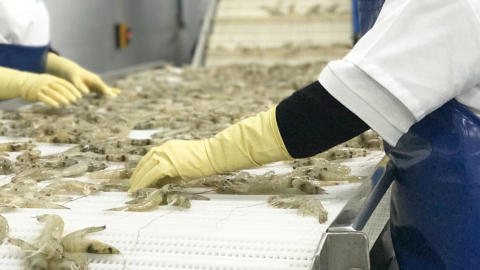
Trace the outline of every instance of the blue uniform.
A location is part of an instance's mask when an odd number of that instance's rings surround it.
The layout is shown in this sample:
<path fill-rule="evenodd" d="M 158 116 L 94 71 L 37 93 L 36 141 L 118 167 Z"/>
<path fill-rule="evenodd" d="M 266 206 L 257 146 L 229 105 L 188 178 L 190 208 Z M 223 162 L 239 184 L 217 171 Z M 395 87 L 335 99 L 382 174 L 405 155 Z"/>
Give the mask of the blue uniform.
<path fill-rule="evenodd" d="M 403 270 L 432 269 L 438 270 L 445 269 L 480 269 L 480 238 L 478 234 L 480 223 L 480 119 L 463 105 L 454 100 L 451 100 L 416 123 L 400 139 L 395 147 L 385 145 L 386 152 L 396 166 L 396 179 L 393 184 L 391 206 L 391 233 L 399 268 Z M 361 33 L 365 33 L 373 26 L 385 0 L 358 0 Z"/>
<path fill-rule="evenodd" d="M 38 73 L 42 73 L 45 71 L 46 61 L 49 50 L 49 46 L 28 46 L 8 44 L 0 44 L 0 66 L 11 68 L 23 71 L 26 71 Z"/>

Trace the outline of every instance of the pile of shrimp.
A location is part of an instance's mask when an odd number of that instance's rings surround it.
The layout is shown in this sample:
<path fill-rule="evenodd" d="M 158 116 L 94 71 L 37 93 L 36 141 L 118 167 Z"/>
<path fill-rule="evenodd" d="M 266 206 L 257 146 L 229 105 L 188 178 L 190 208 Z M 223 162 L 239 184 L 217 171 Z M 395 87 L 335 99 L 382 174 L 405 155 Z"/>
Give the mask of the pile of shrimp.
<path fill-rule="evenodd" d="M 36 217 L 39 222 L 45 223 L 45 227 L 39 236 L 32 242 L 28 242 L 24 240 L 16 238 L 8 238 L 8 242 L 13 245 L 20 247 L 24 253 L 26 258 L 24 269 L 29 270 L 34 269 L 41 270 L 54 269 L 77 270 L 87 270 L 89 262 L 83 253 L 108 254 L 120 254 L 119 250 L 112 246 L 96 240 L 85 239 L 86 234 L 102 231 L 106 228 L 105 226 L 85 228 L 63 236 L 64 226 L 64 221 L 59 215 L 42 215 Z M 2 231 L 2 241 L 7 237 L 8 231 L 8 223 L 6 232 Z M 0 218 L 0 227 L 5 222 L 4 218 Z"/>
<path fill-rule="evenodd" d="M 321 62 L 298 66 L 274 66 L 244 65 L 209 68 L 177 68 L 169 66 L 135 73 L 118 80 L 114 85 L 122 90 L 122 94 L 115 98 L 91 95 L 85 97 L 74 104 L 61 108 L 50 108 L 41 104 L 35 104 L 18 111 L 0 111 L 0 136 L 28 138 L 29 142 L 0 143 L 0 174 L 13 176 L 10 183 L 0 187 L 0 207 L 17 208 L 43 208 L 66 209 L 63 205 L 75 196 L 87 196 L 96 192 L 125 191 L 129 189 L 128 181 L 139 161 L 151 148 L 173 139 L 191 140 L 208 138 L 237 122 L 268 109 L 290 95 L 296 90 L 315 81 L 326 63 Z M 368 155 L 370 149 L 381 149 L 382 143 L 378 135 L 370 131 L 313 158 L 293 161 L 294 172 L 284 175 L 267 174 L 260 176 L 253 176 L 241 171 L 188 182 L 158 182 L 155 187 L 160 191 L 147 189 L 140 191 L 134 201 L 110 210 L 125 211 L 144 211 L 151 210 L 160 205 L 172 205 L 189 208 L 191 199 L 207 199 L 180 190 L 189 187 L 210 187 L 221 193 L 248 194 L 320 194 L 325 192 L 322 187 L 337 184 L 341 181 L 359 181 L 359 177 L 352 175 L 346 167 L 336 164 L 334 160 Z M 71 148 L 63 154 L 43 155 L 36 147 L 37 143 L 71 144 Z M 132 130 L 157 130 L 148 139 L 133 139 L 128 137 Z M 70 179 L 87 174 L 89 182 Z M 15 160 L 7 155 L 12 152 L 21 152 Z M 123 165 L 114 169 L 109 168 L 112 162 Z"/>

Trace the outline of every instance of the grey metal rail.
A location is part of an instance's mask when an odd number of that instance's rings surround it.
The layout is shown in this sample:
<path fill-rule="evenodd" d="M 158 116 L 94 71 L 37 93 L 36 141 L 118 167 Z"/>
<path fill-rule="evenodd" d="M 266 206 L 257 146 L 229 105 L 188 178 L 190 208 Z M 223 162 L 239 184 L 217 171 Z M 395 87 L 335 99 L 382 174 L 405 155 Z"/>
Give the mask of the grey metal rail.
<path fill-rule="evenodd" d="M 310 268 L 312 270 L 370 270 L 369 249 L 369 245 L 368 238 L 362 230 L 375 209 L 393 181 L 395 176 L 395 167 L 388 157 L 384 157 L 379 163 L 372 174 L 362 183 L 357 192 L 342 210 L 327 230 L 317 248 L 313 262 Z"/>

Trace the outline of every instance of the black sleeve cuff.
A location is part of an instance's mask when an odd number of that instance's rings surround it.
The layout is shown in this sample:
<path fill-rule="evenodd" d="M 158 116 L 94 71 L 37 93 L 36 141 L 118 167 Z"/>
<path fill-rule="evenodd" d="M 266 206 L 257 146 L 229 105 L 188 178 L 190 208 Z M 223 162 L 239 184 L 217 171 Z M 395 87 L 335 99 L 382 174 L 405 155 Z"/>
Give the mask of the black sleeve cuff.
<path fill-rule="evenodd" d="M 53 53 L 57 55 L 59 55 L 59 53 L 55 50 L 51 48 L 53 47 L 49 46 L 49 52 Z"/>
<path fill-rule="evenodd" d="M 329 94 L 323 86 L 317 81 L 297 91 L 288 98 L 279 103 L 276 109 L 276 118 L 278 127 L 284 143 L 289 154 L 294 158 L 303 158 L 313 156 L 350 139 L 370 129 L 363 121 Z"/>

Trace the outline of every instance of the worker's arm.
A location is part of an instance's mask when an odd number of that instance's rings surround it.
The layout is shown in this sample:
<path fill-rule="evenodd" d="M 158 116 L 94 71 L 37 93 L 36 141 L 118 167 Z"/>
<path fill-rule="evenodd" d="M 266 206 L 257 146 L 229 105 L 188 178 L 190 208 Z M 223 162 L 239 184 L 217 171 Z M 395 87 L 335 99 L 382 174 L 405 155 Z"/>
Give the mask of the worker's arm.
<path fill-rule="evenodd" d="M 116 96 L 120 93 L 120 89 L 113 88 L 106 85 L 99 76 L 83 68 L 77 64 L 63 57 L 61 57 L 52 52 L 51 51 L 48 55 L 46 66 L 46 72 L 64 79 L 72 83 L 74 86 L 85 94 L 87 94 L 93 91 L 101 93 L 105 95 Z"/>
<path fill-rule="evenodd" d="M 204 140 L 190 141 L 173 140 L 152 149 L 139 163 L 130 180 L 131 188 L 129 192 L 148 186 L 160 179 L 167 177 L 189 180 L 205 176 L 254 167 L 260 165 L 278 161 L 311 156 L 319 153 L 366 131 L 369 127 L 360 119 L 332 97 L 319 83 L 315 82 L 282 101 L 278 106 L 242 121 L 217 134 L 214 138 Z"/>
<path fill-rule="evenodd" d="M 9 99 L 19 97 L 29 101 L 41 101 L 52 107 L 58 107 L 61 105 L 66 105 L 81 98 L 81 93 L 70 83 L 60 78 L 46 74 L 37 74 L 28 72 L 24 72 L 13 69 L 2 67 L 0 67 L 0 99 Z"/>

